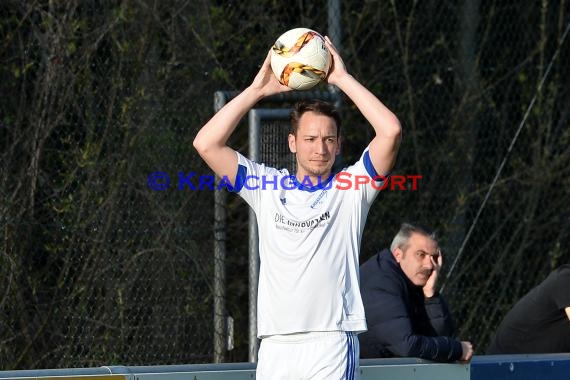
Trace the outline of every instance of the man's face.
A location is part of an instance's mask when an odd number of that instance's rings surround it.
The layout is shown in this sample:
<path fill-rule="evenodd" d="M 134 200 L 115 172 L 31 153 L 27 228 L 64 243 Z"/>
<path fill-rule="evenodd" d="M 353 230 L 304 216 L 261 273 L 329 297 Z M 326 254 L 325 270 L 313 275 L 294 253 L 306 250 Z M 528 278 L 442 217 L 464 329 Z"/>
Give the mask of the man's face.
<path fill-rule="evenodd" d="M 340 152 L 340 144 L 337 132 L 337 127 L 333 118 L 310 111 L 303 114 L 299 120 L 296 136 L 289 134 L 289 147 L 291 151 L 296 154 L 297 160 L 297 178 L 302 181 L 306 177 L 310 177 L 312 181 L 317 177 L 321 177 L 323 181 L 330 176 L 335 157 Z"/>
<path fill-rule="evenodd" d="M 437 243 L 432 239 L 424 235 L 417 233 L 412 233 L 406 246 L 402 248 L 396 248 L 393 253 L 402 270 L 413 284 L 424 287 L 433 270 L 434 266 L 434 259 L 437 263 L 437 258 L 440 252 Z"/>

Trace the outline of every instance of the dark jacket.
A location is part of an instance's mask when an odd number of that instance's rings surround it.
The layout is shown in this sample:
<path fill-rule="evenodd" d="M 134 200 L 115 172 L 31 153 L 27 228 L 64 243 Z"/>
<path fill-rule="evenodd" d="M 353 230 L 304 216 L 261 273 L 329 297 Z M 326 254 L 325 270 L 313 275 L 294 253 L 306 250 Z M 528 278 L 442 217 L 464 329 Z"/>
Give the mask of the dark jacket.
<path fill-rule="evenodd" d="M 438 294 L 426 299 L 421 288 L 413 284 L 403 272 L 390 251 L 386 248 L 361 265 L 360 270 L 361 291 L 367 320 L 368 331 L 359 335 L 361 358 L 402 357 L 417 357 L 435 361 L 449 362 L 461 359 L 462 351 L 461 343 L 452 337 L 454 328 L 452 318 L 444 299 Z"/>
<path fill-rule="evenodd" d="M 570 352 L 570 325 L 568 316 L 565 311 L 565 307 L 570 307 L 570 265 L 566 264 L 559 267 L 550 273 L 546 279 L 523 296 L 508 312 L 500 324 L 493 339 L 486 353 L 494 355 L 499 354 L 557 353 Z"/>

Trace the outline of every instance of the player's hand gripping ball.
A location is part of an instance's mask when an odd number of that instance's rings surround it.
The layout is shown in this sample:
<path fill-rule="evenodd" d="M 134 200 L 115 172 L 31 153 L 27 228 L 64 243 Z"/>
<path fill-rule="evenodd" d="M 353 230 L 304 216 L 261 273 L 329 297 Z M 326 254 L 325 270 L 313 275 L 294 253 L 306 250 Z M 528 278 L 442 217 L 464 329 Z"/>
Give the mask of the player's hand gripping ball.
<path fill-rule="evenodd" d="M 326 78 L 332 61 L 331 55 L 325 44 L 323 36 L 317 32 L 313 30 L 305 28 L 296 28 L 288 31 L 281 35 L 276 41 L 272 48 L 271 61 L 271 66 L 273 71 L 280 83 L 296 90 L 307 90 L 313 87 Z"/>

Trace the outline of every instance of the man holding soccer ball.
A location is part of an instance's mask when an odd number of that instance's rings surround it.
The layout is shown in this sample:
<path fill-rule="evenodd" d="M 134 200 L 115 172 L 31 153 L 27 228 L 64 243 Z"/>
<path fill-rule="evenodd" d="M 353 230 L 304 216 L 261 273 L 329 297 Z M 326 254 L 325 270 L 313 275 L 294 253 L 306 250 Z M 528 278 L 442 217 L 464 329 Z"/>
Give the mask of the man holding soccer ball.
<path fill-rule="evenodd" d="M 338 189 L 332 167 L 341 145 L 339 115 L 332 105 L 319 101 L 299 103 L 292 112 L 292 128 L 287 142 L 291 152 L 296 155 L 297 172 L 293 174 L 253 162 L 228 146 L 227 141 L 243 116 L 264 97 L 292 90 L 279 83 L 270 66 L 270 51 L 262 66 L 251 84 L 210 119 L 197 134 L 193 143 L 199 154 L 216 174 L 230 182 L 235 192 L 245 200 L 256 213 L 259 232 L 260 271 L 258 295 L 258 336 L 262 339 L 258 356 L 257 379 L 356 379 L 359 375 L 359 344 L 356 334 L 367 329 L 359 285 L 359 252 L 362 233 L 369 210 L 383 183 L 371 180 L 348 189 Z M 356 163 L 343 169 L 344 174 L 356 177 L 380 178 L 390 172 L 396 159 L 401 137 L 401 127 L 397 118 L 378 98 L 347 72 L 343 61 L 329 38 L 325 37 L 325 43 L 332 56 L 332 64 L 325 81 L 336 86 L 355 104 L 374 130 L 375 135 Z M 280 186 L 253 186 L 251 178 L 267 178 Z"/>

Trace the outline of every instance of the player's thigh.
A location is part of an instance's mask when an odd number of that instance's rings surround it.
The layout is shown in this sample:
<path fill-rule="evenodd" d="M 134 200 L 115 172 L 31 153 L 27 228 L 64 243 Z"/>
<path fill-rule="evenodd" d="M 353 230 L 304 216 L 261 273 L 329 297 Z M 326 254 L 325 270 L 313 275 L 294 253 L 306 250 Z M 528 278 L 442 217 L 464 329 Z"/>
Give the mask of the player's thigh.
<path fill-rule="evenodd" d="M 327 379 L 338 380 L 359 380 L 359 343 L 356 335 L 349 333 L 343 333 L 343 335 L 327 337 L 308 350 L 318 359 L 311 363 L 307 363 L 306 366 L 309 370 L 311 380 L 323 380 Z"/>
<path fill-rule="evenodd" d="M 293 356 L 294 351 L 294 345 L 289 343 L 277 342 L 266 339 L 262 339 L 258 354 L 258 359 L 256 371 L 256 380 L 288 380 L 294 378 L 296 368 L 293 364 L 295 359 Z"/>

